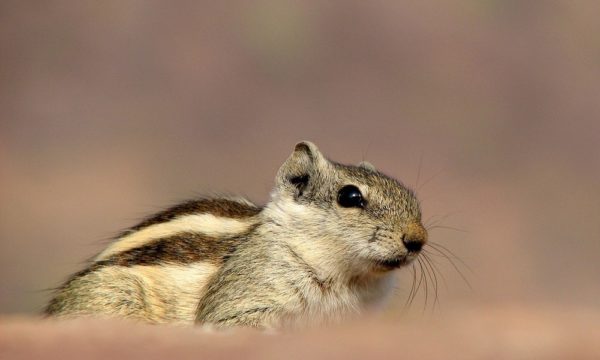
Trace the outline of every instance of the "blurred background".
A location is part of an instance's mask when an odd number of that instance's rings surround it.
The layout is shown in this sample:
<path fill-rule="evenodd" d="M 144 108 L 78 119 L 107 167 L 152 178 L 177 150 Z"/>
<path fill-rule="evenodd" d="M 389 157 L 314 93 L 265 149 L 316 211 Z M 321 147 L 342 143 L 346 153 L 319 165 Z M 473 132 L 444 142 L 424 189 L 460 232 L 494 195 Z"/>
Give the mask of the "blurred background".
<path fill-rule="evenodd" d="M 600 1 L 511 1 L 489 0 L 435 1 L 288 1 L 262 0 L 249 2 L 157 1 L 3 1 L 0 5 L 0 313 L 39 313 L 51 294 L 47 292 L 83 266 L 115 234 L 144 216 L 180 200 L 211 192 L 242 194 L 259 203 L 266 203 L 276 171 L 299 140 L 313 140 L 329 158 L 352 164 L 365 159 L 418 191 L 425 218 L 432 226 L 429 239 L 448 248 L 472 269 L 454 260 L 471 285 L 471 289 L 448 260 L 432 255 L 439 269 L 439 304 L 425 303 L 424 288 L 408 311 L 420 313 L 424 307 L 437 312 L 457 307 L 521 304 L 586 307 L 600 306 L 600 155 Z M 409 294 L 412 274 L 405 270 L 395 298 L 399 310 Z"/>

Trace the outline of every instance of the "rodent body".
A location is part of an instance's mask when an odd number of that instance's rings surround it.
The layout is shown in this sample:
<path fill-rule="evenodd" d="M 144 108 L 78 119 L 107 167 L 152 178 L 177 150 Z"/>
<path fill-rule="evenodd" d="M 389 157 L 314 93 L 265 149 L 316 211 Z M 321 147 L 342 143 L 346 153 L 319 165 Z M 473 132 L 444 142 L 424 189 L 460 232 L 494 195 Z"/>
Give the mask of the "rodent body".
<path fill-rule="evenodd" d="M 337 322 L 381 302 L 390 293 L 397 268 L 414 260 L 427 240 L 427 234 L 421 223 L 419 204 L 413 193 L 397 181 L 378 172 L 369 163 L 353 167 L 328 161 L 311 142 L 302 142 L 279 169 L 270 202 L 261 208 L 243 199 L 217 198 L 187 202 L 151 217 L 124 233 L 98 256 L 88 268 L 72 276 L 59 290 L 45 312 L 55 316 L 78 316 L 82 315 L 124 317 L 155 323 L 196 323 L 213 325 L 217 327 L 248 326 L 263 328 L 299 327 Z"/>

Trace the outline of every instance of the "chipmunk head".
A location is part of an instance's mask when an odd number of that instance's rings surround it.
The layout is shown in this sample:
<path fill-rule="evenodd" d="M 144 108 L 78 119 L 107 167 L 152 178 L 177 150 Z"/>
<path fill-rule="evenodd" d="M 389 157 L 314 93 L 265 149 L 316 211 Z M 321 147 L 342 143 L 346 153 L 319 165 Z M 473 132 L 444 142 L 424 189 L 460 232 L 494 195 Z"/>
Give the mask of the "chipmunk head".
<path fill-rule="evenodd" d="M 419 204 L 413 192 L 397 181 L 377 171 L 371 164 L 363 162 L 357 166 L 343 165 L 327 160 L 312 143 L 306 141 L 296 144 L 294 151 L 278 171 L 271 207 L 275 209 L 277 221 L 284 222 L 296 244 L 326 263 L 341 263 L 356 271 L 381 272 L 397 268 L 416 258 L 427 239 L 427 233 L 422 224 Z"/>

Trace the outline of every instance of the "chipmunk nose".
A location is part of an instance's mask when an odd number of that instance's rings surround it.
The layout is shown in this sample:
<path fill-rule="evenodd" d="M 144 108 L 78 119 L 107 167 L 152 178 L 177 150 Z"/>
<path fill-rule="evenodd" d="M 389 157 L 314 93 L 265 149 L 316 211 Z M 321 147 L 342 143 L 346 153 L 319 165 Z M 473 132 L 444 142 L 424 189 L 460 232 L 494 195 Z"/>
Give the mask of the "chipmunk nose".
<path fill-rule="evenodd" d="M 419 223 L 413 223 L 408 226 L 402 238 L 402 241 L 404 245 L 409 252 L 419 252 L 427 240 L 427 233 L 423 226 Z"/>

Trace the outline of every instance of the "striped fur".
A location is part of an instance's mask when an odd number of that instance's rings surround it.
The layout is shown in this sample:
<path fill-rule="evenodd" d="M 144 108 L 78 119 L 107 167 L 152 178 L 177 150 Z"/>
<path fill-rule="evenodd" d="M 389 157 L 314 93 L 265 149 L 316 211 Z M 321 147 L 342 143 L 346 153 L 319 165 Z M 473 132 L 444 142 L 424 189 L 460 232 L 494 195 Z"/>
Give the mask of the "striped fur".
<path fill-rule="evenodd" d="M 100 254 L 94 260 L 87 268 L 73 275 L 58 291 L 47 307 L 46 313 L 50 315 L 65 316 L 98 315 L 137 318 L 156 323 L 175 322 L 193 322 L 197 305 L 205 284 L 228 257 L 256 226 L 256 216 L 261 209 L 244 199 L 206 198 L 177 205 L 145 220 L 124 232 Z"/>
<path fill-rule="evenodd" d="M 118 266 L 99 267 L 87 272 L 83 276 L 75 277 L 65 284 L 47 307 L 47 314 L 63 317 L 86 316 L 121 317 L 139 320 L 152 323 L 177 323 L 192 324 L 198 303 L 198 299 L 201 295 L 206 284 L 218 269 L 217 265 L 205 262 L 188 264 L 163 264 L 156 266 L 135 265 L 130 267 Z"/>
<path fill-rule="evenodd" d="M 243 233 L 249 229 L 253 224 L 252 220 L 244 219 L 236 219 L 220 217 L 210 214 L 191 214 L 177 217 L 168 222 L 150 225 L 132 233 L 123 236 L 113 243 L 96 257 L 95 261 L 105 260 L 116 254 L 126 252 L 130 250 L 142 247 L 150 242 L 160 239 L 171 237 L 183 233 L 197 233 L 216 238 L 221 238 Z"/>
<path fill-rule="evenodd" d="M 428 236 L 422 225 L 419 204 L 413 192 L 397 181 L 377 171 L 372 165 L 364 163 L 358 166 L 341 165 L 327 160 L 311 142 L 301 142 L 279 170 L 270 202 L 262 209 L 243 199 L 209 198 L 183 203 L 150 217 L 119 235 L 117 239 L 98 255 L 89 267 L 72 276 L 59 290 L 46 309 L 47 314 L 55 316 L 116 316 L 158 323 L 210 324 L 218 327 L 249 326 L 264 328 L 299 327 L 337 322 L 380 304 L 390 292 L 395 280 L 395 269 L 415 259 Z M 349 185 L 359 190 L 364 201 L 357 207 L 338 203 L 339 191 Z M 404 245 L 406 239 L 419 244 L 411 250 Z"/>

